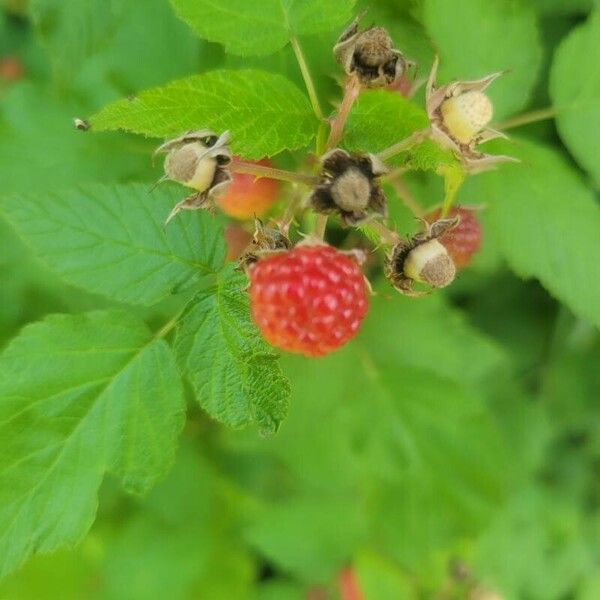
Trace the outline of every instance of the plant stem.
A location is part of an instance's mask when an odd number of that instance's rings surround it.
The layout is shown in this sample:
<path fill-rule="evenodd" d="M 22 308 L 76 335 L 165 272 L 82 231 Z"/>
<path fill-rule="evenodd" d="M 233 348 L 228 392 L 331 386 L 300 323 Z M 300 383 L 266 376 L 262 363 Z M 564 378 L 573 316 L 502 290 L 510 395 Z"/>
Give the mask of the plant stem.
<path fill-rule="evenodd" d="M 314 232 L 313 231 L 314 236 L 320 240 L 324 240 L 327 223 L 328 217 L 327 215 L 317 214 L 315 225 Z"/>
<path fill-rule="evenodd" d="M 306 61 L 299 42 L 296 37 L 292 36 L 290 39 L 291 44 L 299 66 L 304 80 L 313 110 L 319 120 L 323 120 L 324 116 L 321 108 L 313 81 Z"/>
<path fill-rule="evenodd" d="M 368 227 L 369 227 L 373 230 L 380 236 L 381 242 L 392 246 L 396 244 L 400 241 L 400 237 L 398 233 L 390 229 L 383 223 L 380 221 L 376 220 L 368 223 Z"/>
<path fill-rule="evenodd" d="M 310 187 L 318 184 L 318 178 L 314 176 L 294 172 L 246 162 L 235 159 L 229 165 L 230 172 L 235 172 L 254 175 L 258 178 L 267 178 L 281 180 L 296 183 L 300 183 Z"/>
<path fill-rule="evenodd" d="M 359 82 L 356 76 L 352 75 L 346 78 L 342 101 L 336 115 L 331 121 L 331 128 L 328 140 L 326 146 L 327 150 L 331 149 L 337 146 L 342 137 L 345 125 L 353 105 L 356 100 L 359 96 L 361 90 Z"/>
<path fill-rule="evenodd" d="M 411 148 L 423 140 L 429 133 L 429 128 L 426 129 L 415 131 L 407 138 L 379 152 L 378 157 L 382 160 L 386 160 Z"/>
<path fill-rule="evenodd" d="M 495 129 L 504 130 L 514 128 L 536 122 L 554 118 L 558 111 L 553 107 L 548 107 L 548 108 L 531 111 L 503 121 L 495 125 Z"/>
<path fill-rule="evenodd" d="M 420 219 L 424 217 L 425 213 L 423 209 L 413 196 L 404 183 L 401 180 L 397 179 L 391 182 L 390 182 L 394 190 L 405 205 L 413 214 L 416 218 Z"/>
<path fill-rule="evenodd" d="M 168 335 L 175 327 L 179 321 L 185 309 L 185 307 L 179 311 L 156 332 L 153 339 L 156 340 L 162 339 Z"/>

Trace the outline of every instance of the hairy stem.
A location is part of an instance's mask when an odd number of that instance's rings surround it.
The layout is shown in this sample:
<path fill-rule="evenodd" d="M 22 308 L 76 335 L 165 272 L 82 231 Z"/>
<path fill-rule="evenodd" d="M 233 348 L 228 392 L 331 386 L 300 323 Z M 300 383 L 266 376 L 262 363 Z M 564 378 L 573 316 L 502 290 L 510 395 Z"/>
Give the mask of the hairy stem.
<path fill-rule="evenodd" d="M 337 146 L 342 137 L 345 125 L 353 105 L 356 100 L 359 96 L 361 90 L 359 82 L 356 76 L 352 75 L 346 78 L 344 88 L 344 92 L 341 104 L 336 115 L 331 121 L 331 128 L 328 140 L 326 146 L 328 150 Z"/>
<path fill-rule="evenodd" d="M 327 215 L 317 214 L 315 225 L 314 232 L 313 231 L 314 236 L 320 240 L 324 240 L 328 217 Z"/>
<path fill-rule="evenodd" d="M 294 172 L 246 162 L 235 159 L 229 164 L 229 170 L 234 173 L 242 173 L 256 176 L 258 178 L 264 178 L 275 179 L 295 183 L 299 183 L 311 187 L 318 183 L 318 178 L 314 176 Z"/>
<path fill-rule="evenodd" d="M 291 44 L 299 66 L 304 80 L 313 110 L 319 120 L 323 120 L 324 116 L 321 108 L 313 81 L 305 58 L 298 40 L 293 35 L 290 39 Z"/>
<path fill-rule="evenodd" d="M 395 192 L 404 204 L 412 213 L 418 219 L 424 218 L 425 212 L 406 186 L 400 179 L 396 179 L 390 182 Z"/>
<path fill-rule="evenodd" d="M 407 138 L 379 152 L 378 157 L 384 161 L 413 147 L 425 139 L 431 130 L 427 127 L 426 129 L 415 131 Z"/>
<path fill-rule="evenodd" d="M 558 111 L 552 107 L 548 107 L 548 108 L 536 110 L 516 116 L 501 122 L 495 125 L 495 129 L 504 130 L 514 128 L 532 123 L 533 123 L 554 118 Z"/>
<path fill-rule="evenodd" d="M 400 241 L 400 237 L 398 233 L 390 229 L 381 221 L 376 220 L 368 223 L 368 227 L 375 231 L 380 237 L 382 243 L 389 245 L 396 245 Z"/>

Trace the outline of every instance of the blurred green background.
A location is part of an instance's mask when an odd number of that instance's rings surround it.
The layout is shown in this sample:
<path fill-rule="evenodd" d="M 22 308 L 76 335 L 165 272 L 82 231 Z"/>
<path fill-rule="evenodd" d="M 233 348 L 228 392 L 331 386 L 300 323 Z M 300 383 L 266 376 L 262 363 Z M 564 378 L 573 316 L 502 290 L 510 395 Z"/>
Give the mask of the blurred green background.
<path fill-rule="evenodd" d="M 232 432 L 206 418 L 190 397 L 188 419 L 176 464 L 166 478 L 145 498 L 126 496 L 110 476 L 103 485 L 96 524 L 78 547 L 35 559 L 0 584 L 0 600 L 297 600 L 359 600 L 360 596 L 340 596 L 340 573 L 350 566 L 366 600 L 460 599 L 483 600 L 596 600 L 600 598 L 600 370 L 600 339 L 593 325 L 572 314 L 536 281 L 520 279 L 508 266 L 502 245 L 488 228 L 486 211 L 481 211 L 485 241 L 476 261 L 449 290 L 416 302 L 400 297 L 373 275 L 380 294 L 373 299 L 369 317 L 358 340 L 323 361 L 284 357 L 283 366 L 293 383 L 292 409 L 278 436 L 264 441 L 252 430 Z M 244 59 L 226 56 L 221 46 L 199 40 L 175 15 L 167 0 L 0 0 L 0 195 L 26 191 L 40 194 L 89 182 L 153 181 L 160 173 L 151 164 L 152 141 L 123 134 L 84 135 L 72 128 L 73 117 L 86 117 L 110 101 L 178 77 L 215 68 L 251 65 L 282 73 L 304 85 L 290 48 L 265 58 Z M 589 18 L 591 0 L 498 0 L 425 2 L 405 0 L 371 0 L 368 20 L 387 25 L 399 48 L 420 63 L 419 76 L 426 74 L 438 46 L 450 56 L 443 77 L 484 76 L 495 47 L 503 47 L 520 65 L 496 99 L 498 119 L 549 105 L 548 80 L 553 54 L 563 39 Z M 26 324 L 54 312 L 77 312 L 107 306 L 109 302 L 65 285 L 36 260 L 0 216 L 0 349 Z M 301 39 L 325 107 L 338 97 L 339 70 L 330 50 L 339 32 Z M 575 170 L 551 120 L 520 128 L 519 137 L 552 147 Z M 441 181 L 431 173 L 410 175 L 406 183 L 423 206 L 440 202 Z M 461 202 L 486 205 L 493 193 L 476 179 L 461 193 Z M 154 325 L 173 312 L 168 303 L 148 310 L 144 317 Z M 407 212 L 397 201 L 392 215 L 400 227 L 415 228 Z M 580 170 L 582 182 L 597 199 L 597 189 Z M 517 28 L 509 26 L 514 15 L 525 15 Z M 282 164 L 294 164 L 292 155 L 281 157 Z M 590 277 L 600 277 L 597 263 Z"/>

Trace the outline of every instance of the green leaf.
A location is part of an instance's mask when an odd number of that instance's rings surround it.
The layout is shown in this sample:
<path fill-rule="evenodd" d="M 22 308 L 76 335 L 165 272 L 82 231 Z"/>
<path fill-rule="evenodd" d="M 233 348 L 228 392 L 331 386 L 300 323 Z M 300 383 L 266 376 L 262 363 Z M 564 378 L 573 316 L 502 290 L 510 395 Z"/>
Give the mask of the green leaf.
<path fill-rule="evenodd" d="M 363 552 L 359 556 L 353 566 L 362 591 L 366 600 L 415 600 L 416 595 L 408 574 L 403 572 L 393 563 L 376 554 Z"/>
<path fill-rule="evenodd" d="M 496 171 L 482 174 L 470 179 L 464 186 L 464 197 L 472 201 L 480 199 L 490 203 L 489 216 L 491 228 L 499 243 L 504 255 L 516 273 L 523 277 L 535 277 L 557 298 L 566 304 L 577 314 L 592 321 L 596 325 L 600 324 L 600 278 L 596 276 L 600 257 L 600 246 L 597 242 L 600 229 L 600 209 L 594 197 L 579 176 L 560 154 L 544 146 L 519 139 L 518 143 L 496 142 L 489 145 L 500 153 L 510 154 L 522 160 L 522 164 L 503 166 Z"/>
<path fill-rule="evenodd" d="M 443 84 L 453 79 L 465 80 L 478 79 L 490 73 L 508 70 L 506 74 L 489 88 L 489 94 L 494 103 L 497 117 L 503 117 L 519 110 L 527 104 L 536 82 L 542 59 L 542 53 L 534 11 L 522 0 L 462 0 L 458 3 L 445 0 L 425 0 L 424 15 L 425 26 L 439 51 L 440 61 L 439 83 Z"/>
<path fill-rule="evenodd" d="M 304 497 L 299 496 L 265 507 L 246 530 L 246 539 L 271 561 L 305 581 L 324 583 L 331 580 L 349 558 L 364 536 L 364 521 L 359 503 L 350 502 L 344 494 L 330 495 L 321 494 Z"/>
<path fill-rule="evenodd" d="M 580 165 L 590 173 L 595 180 L 596 185 L 600 186 L 600 158 L 597 148 L 600 125 L 600 74 L 598 68 L 598 61 L 600 57 L 600 8 L 593 13 L 585 24 L 573 30 L 561 44 L 556 52 L 551 72 L 550 87 L 551 97 L 557 113 L 556 122 L 561 138 Z"/>
<path fill-rule="evenodd" d="M 283 76 L 256 70 L 218 70 L 176 81 L 165 86 L 144 91 L 132 99 L 123 99 L 109 105 L 90 119 L 91 126 L 97 131 L 122 129 L 155 137 L 167 137 L 177 135 L 185 131 L 206 128 L 219 132 L 230 130 L 232 135 L 231 146 L 234 152 L 252 160 L 274 155 L 284 150 L 301 148 L 309 144 L 316 134 L 318 123 L 307 98 L 298 88 Z"/>
<path fill-rule="evenodd" d="M 159 188 L 149 196 L 147 186 L 136 184 L 118 186 L 93 185 L 62 193 L 11 196 L 0 202 L 0 211 L 45 262 L 60 273 L 66 281 L 90 291 L 133 304 L 151 305 L 184 287 L 200 276 L 215 273 L 223 263 L 225 250 L 220 228 L 214 218 L 206 213 L 182 214 L 165 228 L 163 224 L 170 210 L 186 192 L 176 188 Z"/>
<path fill-rule="evenodd" d="M 209 0 L 171 0 L 172 5 L 179 16 L 191 26 L 198 35 L 211 41 L 223 44 L 228 53 L 245 56 L 270 54 L 282 48 L 288 43 L 291 36 L 328 32 L 342 26 L 350 19 L 355 0 L 261 0 L 260 9 L 245 0 L 220 0 L 216 2 Z"/>
<path fill-rule="evenodd" d="M 362 93 L 354 105 L 348 121 L 342 145 L 350 151 L 377 153 L 397 143 L 407 139 L 411 134 L 429 127 L 429 121 L 426 112 L 419 106 L 398 93 L 385 90 L 370 90 Z M 430 140 L 425 140 L 410 149 L 395 156 L 387 162 L 394 165 L 401 164 L 408 169 L 423 170 L 436 170 L 441 164 L 458 165 L 457 161 L 451 153 Z"/>
<path fill-rule="evenodd" d="M 95 181 L 110 182 L 130 179 L 145 173 L 149 166 L 148 154 L 132 153 L 130 146 L 130 136 L 105 134 L 94 136 L 84 134 L 73 127 L 73 117 L 82 114 L 82 106 L 69 98 L 58 100 L 40 86 L 24 83 L 10 89 L 0 100 L 0 194 L 28 191 L 45 193 L 53 189 L 64 189 L 75 184 Z"/>
<path fill-rule="evenodd" d="M 241 427 L 253 421 L 257 423 L 263 434 L 275 433 L 287 412 L 290 391 L 289 384 L 281 372 L 276 356 L 263 340 L 250 318 L 247 294 L 244 289 L 247 285 L 246 277 L 228 268 L 221 274 L 215 287 L 201 292 L 190 305 L 177 331 L 176 348 L 180 364 L 193 385 L 199 403 L 212 417 L 232 427 Z"/>
<path fill-rule="evenodd" d="M 99 48 L 114 30 L 122 9 L 123 0 L 32 0 L 30 4 L 30 12 L 38 33 L 51 58 L 56 75 L 60 80 L 68 79 L 86 58 Z"/>
<path fill-rule="evenodd" d="M 78 542 L 94 521 L 98 488 L 106 471 L 116 473 L 129 491 L 144 492 L 167 470 L 173 460 L 176 438 L 184 423 L 184 405 L 182 387 L 171 350 L 163 340 L 154 338 L 145 325 L 127 313 L 118 310 L 73 316 L 53 316 L 25 328 L 0 357 L 0 575 L 13 570 L 34 552 L 47 553 L 63 545 Z"/>

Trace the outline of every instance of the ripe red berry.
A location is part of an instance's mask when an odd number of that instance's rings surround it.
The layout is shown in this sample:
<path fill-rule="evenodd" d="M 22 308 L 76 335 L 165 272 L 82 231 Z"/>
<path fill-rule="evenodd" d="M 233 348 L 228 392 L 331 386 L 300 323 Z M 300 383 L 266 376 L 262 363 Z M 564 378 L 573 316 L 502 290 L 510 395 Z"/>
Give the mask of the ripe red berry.
<path fill-rule="evenodd" d="M 463 268 L 469 264 L 472 258 L 480 250 L 482 235 L 482 230 L 474 210 L 461 207 L 454 207 L 449 212 L 446 218 L 451 218 L 456 216 L 460 217 L 460 221 L 457 226 L 440 236 L 439 240 L 446 248 L 457 268 Z M 440 218 L 441 211 L 439 209 L 426 216 L 426 219 L 430 224 Z"/>
<path fill-rule="evenodd" d="M 323 356 L 339 348 L 355 336 L 368 310 L 367 288 L 361 269 L 352 258 L 327 245 L 302 245 L 284 253 L 266 257 L 254 264 L 249 270 L 251 307 L 253 318 L 266 340 L 274 346 L 290 352 L 300 353 L 310 356 Z"/>
<path fill-rule="evenodd" d="M 350 566 L 341 571 L 338 577 L 338 582 L 339 592 L 341 600 L 365 600 L 354 572 Z"/>
<path fill-rule="evenodd" d="M 8 55 L 0 58 L 0 80 L 4 80 L 6 82 L 13 82 L 22 78 L 24 74 L 23 66 L 21 62 L 17 57 Z"/>
<path fill-rule="evenodd" d="M 273 204 L 277 199 L 279 193 L 280 185 L 278 181 L 266 178 L 257 179 L 255 175 L 239 173 L 233 173 L 231 183 L 224 194 L 217 200 L 217 204 L 226 215 L 243 220 L 262 216 Z M 254 163 L 260 165 L 269 167 L 273 165 L 267 158 Z"/>

